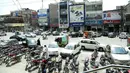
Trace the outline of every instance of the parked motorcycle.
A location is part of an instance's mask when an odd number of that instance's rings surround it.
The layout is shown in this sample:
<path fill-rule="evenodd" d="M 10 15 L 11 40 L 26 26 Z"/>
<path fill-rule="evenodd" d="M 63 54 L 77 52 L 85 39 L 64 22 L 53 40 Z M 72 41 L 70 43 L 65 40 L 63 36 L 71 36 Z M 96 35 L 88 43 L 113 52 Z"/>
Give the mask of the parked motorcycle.
<path fill-rule="evenodd" d="M 79 62 L 77 60 L 78 56 L 77 56 L 73 58 L 71 63 L 70 64 L 70 70 L 74 71 L 72 72 L 74 73 L 78 73 L 79 68 L 78 70 L 79 64 Z"/>
<path fill-rule="evenodd" d="M 69 68 L 68 68 L 70 60 L 68 56 L 65 61 L 64 70 L 63 68 L 63 73 L 69 73 Z"/>
<path fill-rule="evenodd" d="M 89 70 L 89 66 L 88 68 L 89 62 L 89 58 L 86 58 L 84 62 L 84 67 L 83 71 L 85 71 Z"/>
<path fill-rule="evenodd" d="M 46 68 L 47 60 L 43 59 L 42 58 L 39 62 L 38 73 L 46 73 Z"/>

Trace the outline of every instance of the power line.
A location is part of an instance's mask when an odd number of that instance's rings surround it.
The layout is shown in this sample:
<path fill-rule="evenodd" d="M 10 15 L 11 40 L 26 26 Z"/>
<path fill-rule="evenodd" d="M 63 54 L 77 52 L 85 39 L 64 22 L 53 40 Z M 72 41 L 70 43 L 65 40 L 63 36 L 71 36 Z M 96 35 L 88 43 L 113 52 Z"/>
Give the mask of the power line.
<path fill-rule="evenodd" d="M 20 3 L 19 0 L 16 0 L 18 3 L 20 7 L 20 10 L 22 8 Z"/>
<path fill-rule="evenodd" d="M 15 2 L 13 1 L 15 0 L 12 0 L 14 4 L 14 6 L 15 4 L 18 10 L 19 10 L 19 9 Z"/>

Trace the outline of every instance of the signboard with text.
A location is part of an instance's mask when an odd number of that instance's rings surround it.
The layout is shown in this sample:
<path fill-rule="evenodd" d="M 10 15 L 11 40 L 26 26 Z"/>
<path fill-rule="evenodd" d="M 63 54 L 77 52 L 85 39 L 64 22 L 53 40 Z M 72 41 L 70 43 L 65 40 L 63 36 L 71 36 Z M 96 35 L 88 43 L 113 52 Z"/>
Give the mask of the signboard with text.
<path fill-rule="evenodd" d="M 39 9 L 37 12 L 38 16 L 38 20 L 39 26 L 44 26 L 48 25 L 48 20 L 47 13 L 47 9 Z"/>
<path fill-rule="evenodd" d="M 84 24 L 85 12 L 84 4 L 76 4 L 74 5 L 70 5 L 69 8 L 69 22 L 70 26 L 82 26 Z"/>

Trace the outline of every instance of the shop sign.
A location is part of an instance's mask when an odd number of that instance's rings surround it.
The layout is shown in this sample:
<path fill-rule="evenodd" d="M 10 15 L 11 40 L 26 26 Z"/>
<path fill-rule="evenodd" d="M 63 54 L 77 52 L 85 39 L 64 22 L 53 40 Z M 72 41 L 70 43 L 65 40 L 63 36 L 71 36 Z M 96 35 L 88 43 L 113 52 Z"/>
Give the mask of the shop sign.
<path fill-rule="evenodd" d="M 103 24 L 103 21 L 101 20 L 86 20 L 85 24 L 88 25 L 90 25 L 97 24 L 95 25 L 99 24 L 97 25 Z"/>
<path fill-rule="evenodd" d="M 109 23 L 120 23 L 120 20 L 104 20 L 103 24 L 104 22 L 104 24 Z"/>

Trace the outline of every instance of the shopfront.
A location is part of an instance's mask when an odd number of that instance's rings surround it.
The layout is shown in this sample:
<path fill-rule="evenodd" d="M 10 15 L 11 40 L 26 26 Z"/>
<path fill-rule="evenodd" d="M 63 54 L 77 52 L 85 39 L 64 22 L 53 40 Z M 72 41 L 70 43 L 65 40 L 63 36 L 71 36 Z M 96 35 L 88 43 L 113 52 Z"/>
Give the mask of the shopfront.
<path fill-rule="evenodd" d="M 7 25 L 5 26 L 6 28 L 5 29 L 9 32 L 20 31 L 24 31 L 24 23 L 9 23 L 4 25 Z"/>
<path fill-rule="evenodd" d="M 120 28 L 120 24 L 121 26 L 120 21 L 121 20 L 104 20 L 104 29 L 107 29 L 107 31 L 112 32 L 119 32 Z"/>
<path fill-rule="evenodd" d="M 84 30 L 83 23 L 77 23 L 73 24 L 70 24 L 70 31 L 78 32 L 79 31 L 83 31 Z"/>
<path fill-rule="evenodd" d="M 98 20 L 95 19 L 91 20 L 86 20 L 85 23 L 85 28 L 84 26 L 85 30 L 90 31 L 90 30 L 93 31 L 101 32 L 103 28 L 102 27 L 103 21 L 102 20 Z"/>
<path fill-rule="evenodd" d="M 111 10 L 109 11 L 104 11 L 103 14 L 103 18 L 104 30 L 106 30 L 110 32 L 120 32 L 121 26 L 121 17 L 119 13 L 121 12 L 117 10 Z"/>

